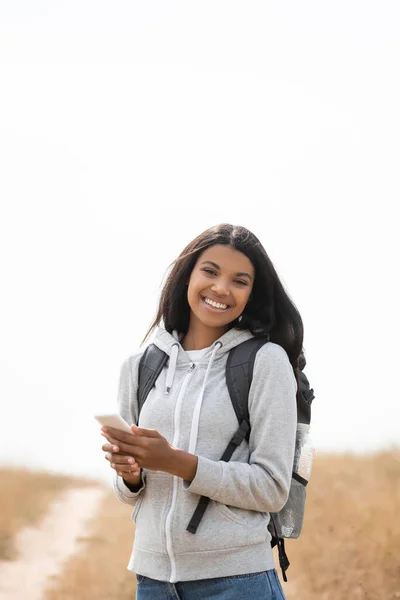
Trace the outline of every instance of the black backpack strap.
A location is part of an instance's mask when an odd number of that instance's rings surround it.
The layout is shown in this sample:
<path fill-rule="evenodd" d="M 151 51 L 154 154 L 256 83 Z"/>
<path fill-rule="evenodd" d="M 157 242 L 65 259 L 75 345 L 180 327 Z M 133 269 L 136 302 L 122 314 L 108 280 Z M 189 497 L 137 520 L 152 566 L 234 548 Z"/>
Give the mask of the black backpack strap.
<path fill-rule="evenodd" d="M 250 428 L 248 421 L 244 420 L 239 428 L 229 443 L 220 460 L 228 462 L 233 454 L 235 449 L 238 447 L 246 436 Z M 187 527 L 187 531 L 193 534 L 195 534 L 210 501 L 210 498 L 206 496 L 201 496 L 193 515 Z"/>
<path fill-rule="evenodd" d="M 246 420 L 249 424 L 248 397 L 253 375 L 254 363 L 257 352 L 267 341 L 266 339 L 255 338 L 251 338 L 231 350 L 228 356 L 226 367 L 226 381 L 230 396 L 239 424 Z M 250 426 L 246 438 L 248 439 L 250 431 Z"/>
<path fill-rule="evenodd" d="M 284 582 L 287 582 L 286 572 L 290 565 L 285 549 L 285 543 L 284 538 L 279 538 L 273 515 L 271 513 L 270 518 L 270 522 L 274 531 L 275 535 L 272 536 L 271 543 L 271 548 L 277 546 L 280 566 Z"/>
<path fill-rule="evenodd" d="M 232 456 L 236 448 L 242 443 L 243 439 L 249 439 L 250 429 L 250 424 L 248 406 L 248 396 L 252 379 L 255 358 L 257 351 L 268 341 L 265 339 L 260 339 L 252 338 L 232 349 L 229 353 L 226 368 L 226 380 L 231 399 L 239 424 L 238 429 L 226 448 L 220 460 L 228 462 Z M 197 506 L 187 528 L 190 533 L 195 534 L 210 501 L 210 497 L 201 496 Z"/>
<path fill-rule="evenodd" d="M 152 344 L 147 347 L 140 360 L 139 367 L 138 390 L 138 419 L 145 401 L 168 359 L 168 355 L 155 345 Z"/>

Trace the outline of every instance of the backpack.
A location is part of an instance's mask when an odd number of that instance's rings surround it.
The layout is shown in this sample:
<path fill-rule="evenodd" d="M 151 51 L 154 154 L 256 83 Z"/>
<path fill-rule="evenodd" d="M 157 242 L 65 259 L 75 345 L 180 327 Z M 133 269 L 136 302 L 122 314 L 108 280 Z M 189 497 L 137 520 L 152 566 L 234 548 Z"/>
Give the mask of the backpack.
<path fill-rule="evenodd" d="M 271 546 L 277 546 L 280 566 L 282 572 L 283 580 L 287 581 L 286 571 L 290 564 L 286 554 L 284 542 L 285 538 L 296 538 L 300 536 L 303 520 L 307 486 L 309 473 L 305 476 L 300 467 L 307 447 L 307 435 L 311 418 L 311 403 L 315 396 L 303 371 L 306 362 L 303 351 L 299 358 L 297 371 L 299 386 L 297 397 L 297 429 L 294 462 L 290 489 L 288 499 L 284 507 L 277 513 L 270 513 L 269 531 L 272 537 Z M 257 352 L 268 340 L 252 338 L 235 347 L 229 352 L 226 367 L 226 381 L 231 400 L 240 426 L 223 453 L 220 460 L 227 462 L 244 439 L 249 439 L 250 429 L 248 406 L 248 396 L 252 378 L 254 363 Z M 146 399 L 168 359 L 168 355 L 152 343 L 146 349 L 139 362 L 138 416 Z M 202 495 L 186 530 L 195 534 L 210 501 L 208 497 Z M 306 456 L 310 470 L 312 457 Z"/>

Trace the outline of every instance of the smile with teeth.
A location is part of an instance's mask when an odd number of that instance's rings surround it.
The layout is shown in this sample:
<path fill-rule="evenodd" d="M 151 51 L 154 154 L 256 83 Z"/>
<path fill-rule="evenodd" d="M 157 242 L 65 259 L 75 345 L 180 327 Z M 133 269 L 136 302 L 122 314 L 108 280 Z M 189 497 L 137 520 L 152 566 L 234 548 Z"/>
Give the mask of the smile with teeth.
<path fill-rule="evenodd" d="M 202 299 L 206 304 L 212 307 L 220 310 L 224 310 L 228 308 L 228 305 L 216 302 L 206 297 Z"/>

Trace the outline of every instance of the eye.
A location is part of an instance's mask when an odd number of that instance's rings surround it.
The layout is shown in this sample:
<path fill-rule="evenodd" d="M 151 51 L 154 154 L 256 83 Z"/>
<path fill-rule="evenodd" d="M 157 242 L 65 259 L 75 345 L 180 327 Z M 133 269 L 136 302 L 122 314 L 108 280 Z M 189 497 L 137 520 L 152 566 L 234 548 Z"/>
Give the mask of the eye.
<path fill-rule="evenodd" d="M 247 286 L 248 285 L 247 281 L 241 280 L 235 280 L 235 283 L 237 283 L 243 286 Z"/>
<path fill-rule="evenodd" d="M 211 275 L 216 275 L 215 271 L 211 270 L 213 269 L 208 268 L 204 268 L 203 271 L 208 274 Z"/>

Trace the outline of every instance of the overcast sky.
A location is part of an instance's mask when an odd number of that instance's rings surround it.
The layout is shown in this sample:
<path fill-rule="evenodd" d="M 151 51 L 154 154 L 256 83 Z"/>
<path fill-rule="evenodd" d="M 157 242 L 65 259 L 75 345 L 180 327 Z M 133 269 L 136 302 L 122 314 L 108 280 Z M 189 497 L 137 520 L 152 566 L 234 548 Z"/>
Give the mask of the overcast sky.
<path fill-rule="evenodd" d="M 101 449 L 102 440 L 92 414 L 115 406 L 120 365 L 139 345 L 155 313 L 161 281 L 169 264 L 192 238 L 211 225 L 226 221 L 248 227 L 260 238 L 302 316 L 305 330 L 306 371 L 316 395 L 312 416 L 317 451 L 376 451 L 399 442 L 399 243 L 395 205 L 399 203 L 400 125 L 399 32 L 400 4 L 384 1 L 194 1 L 14 0 L 0 3 L 0 248 L 1 252 L 0 451 L 3 462 L 109 477 Z"/>

